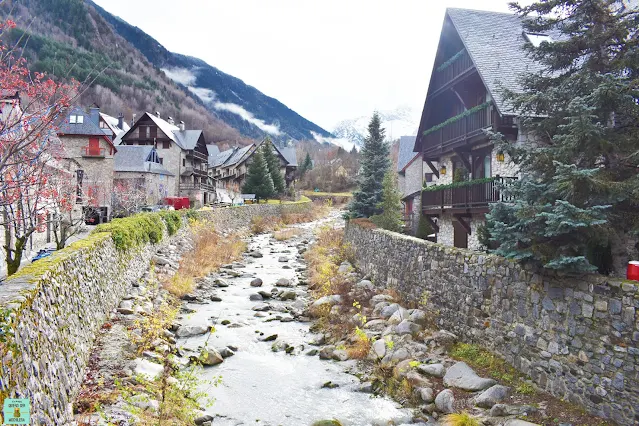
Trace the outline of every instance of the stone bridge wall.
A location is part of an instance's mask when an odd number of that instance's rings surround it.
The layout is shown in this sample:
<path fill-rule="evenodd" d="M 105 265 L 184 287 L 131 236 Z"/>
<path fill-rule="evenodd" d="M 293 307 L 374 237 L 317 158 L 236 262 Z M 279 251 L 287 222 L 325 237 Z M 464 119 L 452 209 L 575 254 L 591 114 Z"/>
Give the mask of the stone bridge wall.
<path fill-rule="evenodd" d="M 71 405 L 84 378 L 84 372 L 96 334 L 105 321 L 134 283 L 139 280 L 148 268 L 151 257 L 162 245 L 169 244 L 172 239 L 166 238 L 158 245 L 149 245 L 124 253 L 117 249 L 109 233 L 93 235 L 27 267 L 0 285 L 0 408 L 5 398 L 30 398 L 32 425 L 64 425 L 72 419 Z M 220 229 L 228 231 L 247 226 L 254 216 L 275 216 L 284 213 L 302 213 L 313 207 L 311 202 L 285 205 L 260 205 L 221 209 L 204 213 Z"/>
<path fill-rule="evenodd" d="M 612 419 L 623 425 L 639 424 L 639 318 L 636 312 L 639 308 L 639 283 L 612 279 L 596 275 L 574 277 L 551 273 L 543 274 L 500 257 L 440 245 L 379 229 L 367 229 L 350 222 L 346 228 L 346 240 L 353 247 L 358 268 L 371 276 L 378 287 L 393 287 L 408 299 L 419 301 L 426 295 L 439 311 L 439 325 L 457 334 L 463 338 L 486 346 L 531 378 L 542 388 L 556 396 L 584 406 L 594 414 Z"/>

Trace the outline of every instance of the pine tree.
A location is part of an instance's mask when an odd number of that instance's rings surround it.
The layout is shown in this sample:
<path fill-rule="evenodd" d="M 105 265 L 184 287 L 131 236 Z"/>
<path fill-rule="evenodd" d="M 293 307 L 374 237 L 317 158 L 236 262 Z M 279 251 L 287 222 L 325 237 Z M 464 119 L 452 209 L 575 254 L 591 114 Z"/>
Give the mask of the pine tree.
<path fill-rule="evenodd" d="M 380 203 L 382 200 L 382 183 L 385 173 L 390 168 L 389 147 L 385 140 L 385 130 L 381 128 L 381 121 L 378 113 L 375 111 L 368 127 L 368 136 L 365 138 L 364 145 L 361 151 L 361 170 L 358 179 L 358 188 L 353 195 L 353 200 L 349 209 L 349 217 L 370 217 L 381 212 Z"/>
<path fill-rule="evenodd" d="M 280 195 L 284 193 L 286 189 L 286 186 L 284 178 L 280 170 L 281 167 L 279 158 L 275 153 L 273 148 L 272 143 L 268 137 L 261 148 L 263 151 L 264 158 L 268 166 L 269 172 L 274 186 L 275 194 Z"/>
<path fill-rule="evenodd" d="M 303 162 L 300 168 L 300 176 L 303 177 L 307 171 L 309 171 L 313 169 L 313 165 L 312 160 L 309 153 L 307 152 Z"/>
<path fill-rule="evenodd" d="M 257 202 L 258 200 L 272 198 L 275 194 L 274 185 L 265 159 L 263 154 L 262 149 L 258 149 L 255 153 L 249 166 L 245 183 L 242 189 L 243 193 L 248 194 L 255 194 Z"/>
<path fill-rule="evenodd" d="M 394 173 L 389 169 L 384 176 L 382 184 L 382 200 L 379 206 L 382 210 L 381 214 L 372 216 L 371 219 L 376 225 L 384 229 L 395 232 L 401 232 L 403 229 L 403 224 L 401 198 L 399 191 L 398 191 Z"/>
<path fill-rule="evenodd" d="M 536 2 L 526 7 L 512 5 L 522 18 L 527 33 L 552 34 L 555 41 L 542 43 L 537 47 L 527 43 L 526 50 L 545 70 L 523 76 L 521 93 L 506 92 L 506 97 L 521 114 L 523 128 L 537 139 L 537 143 L 520 146 L 509 145 L 500 134 L 494 136 L 499 148 L 509 152 L 520 168 L 523 177 L 512 187 L 505 190 L 517 200 L 511 203 L 493 205 L 486 224 L 492 240 L 501 244 L 496 253 L 510 258 L 526 260 L 547 268 L 581 272 L 595 270 L 596 258 L 587 256 L 594 244 L 604 250 L 611 247 L 614 273 L 623 274 L 630 253 L 627 248 L 636 242 L 636 234 L 639 229 L 639 110 L 637 82 L 639 77 L 639 10 L 624 9 L 623 2 L 610 0 L 549 0 Z M 598 259 L 610 257 L 599 254 Z"/>

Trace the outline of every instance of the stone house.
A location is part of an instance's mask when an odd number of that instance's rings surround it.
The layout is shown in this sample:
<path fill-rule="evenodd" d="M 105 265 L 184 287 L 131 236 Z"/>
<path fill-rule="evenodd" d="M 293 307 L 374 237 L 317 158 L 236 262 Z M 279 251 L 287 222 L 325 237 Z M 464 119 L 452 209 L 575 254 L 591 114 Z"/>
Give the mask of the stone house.
<path fill-rule="evenodd" d="M 209 156 L 205 139 L 202 130 L 186 130 L 184 121 L 176 125 L 172 117 L 168 117 L 166 121 L 160 117 L 160 113 L 153 114 L 146 112 L 121 136 L 121 145 L 138 146 L 151 146 L 156 149 L 158 161 L 165 169 L 176 177 L 173 187 L 173 195 L 190 198 L 191 207 L 199 207 L 215 200 L 215 190 L 214 186 L 209 178 L 208 169 Z"/>
<path fill-rule="evenodd" d="M 484 221 L 490 203 L 507 201 L 501 188 L 518 177 L 518 170 L 506 154 L 497 150 L 488 136 L 487 130 L 501 132 L 512 144 L 528 143 L 529 137 L 519 126 L 516 110 L 504 100 L 503 89 L 519 90 L 518 79 L 521 74 L 539 69 L 539 65 L 527 56 L 523 48 L 524 44 L 553 40 L 549 35 L 524 33 L 520 18 L 512 14 L 449 8 L 446 13 L 419 128 L 413 151 L 422 155 L 424 171 L 432 173 L 434 184 L 421 195 L 421 211 L 437 231 L 437 242 L 461 248 L 482 249 L 477 237 L 477 229 Z"/>
<path fill-rule="evenodd" d="M 175 184 L 176 176 L 170 172 L 160 163 L 157 151 L 154 147 L 149 145 L 141 146 L 120 145 L 115 156 L 114 175 L 114 210 L 126 210 L 128 204 L 134 203 L 138 206 L 161 204 L 165 198 L 175 196 Z"/>
<path fill-rule="evenodd" d="M 77 165 L 76 176 L 78 192 L 77 203 L 83 206 L 88 217 L 95 221 L 103 222 L 109 219 L 112 212 L 112 199 L 114 164 L 114 156 L 117 150 L 112 141 L 113 132 L 109 129 L 100 127 L 100 112 L 98 107 L 91 107 L 88 114 L 81 108 L 75 107 L 70 109 L 58 127 L 57 135 L 63 146 L 63 158 Z"/>
<path fill-rule="evenodd" d="M 297 168 L 297 158 L 293 147 L 279 147 L 268 139 L 265 139 L 258 143 L 254 143 L 244 147 L 234 147 L 230 149 L 219 153 L 212 162 L 213 176 L 216 182 L 217 187 L 236 194 L 241 193 L 252 157 L 255 153 L 257 149 L 265 143 L 270 143 L 274 150 L 280 160 L 280 172 L 284 175 L 287 188 L 294 179 Z"/>

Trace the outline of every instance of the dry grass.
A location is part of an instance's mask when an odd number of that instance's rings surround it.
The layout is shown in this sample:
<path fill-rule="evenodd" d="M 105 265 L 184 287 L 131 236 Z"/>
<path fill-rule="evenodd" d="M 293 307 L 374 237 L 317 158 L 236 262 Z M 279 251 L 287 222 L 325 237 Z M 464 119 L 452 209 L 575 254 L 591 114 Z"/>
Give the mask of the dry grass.
<path fill-rule="evenodd" d="M 479 426 L 482 424 L 476 418 L 472 416 L 468 413 L 464 411 L 460 413 L 455 413 L 447 415 L 442 419 L 444 426 Z"/>
<path fill-rule="evenodd" d="M 191 227 L 194 237 L 194 249 L 183 256 L 177 273 L 169 280 L 163 283 L 164 288 L 175 296 L 180 297 L 193 291 L 195 287 L 195 279 L 209 274 L 217 270 L 223 265 L 239 259 L 246 248 L 246 244 L 236 235 L 222 237 L 216 233 L 212 225 L 208 222 L 198 221 L 193 223 Z"/>
<path fill-rule="evenodd" d="M 273 234 L 273 236 L 276 240 L 281 241 L 285 241 L 297 236 L 301 233 L 301 230 L 292 228 L 276 231 Z"/>
<path fill-rule="evenodd" d="M 370 219 L 366 218 L 357 218 L 355 219 L 351 219 L 350 222 L 359 226 L 365 229 L 374 229 L 378 228 Z"/>
<path fill-rule="evenodd" d="M 354 344 L 347 348 L 349 358 L 354 359 L 364 359 L 368 354 L 370 350 L 372 342 L 370 338 L 360 329 L 356 327 L 355 334 L 356 340 Z"/>

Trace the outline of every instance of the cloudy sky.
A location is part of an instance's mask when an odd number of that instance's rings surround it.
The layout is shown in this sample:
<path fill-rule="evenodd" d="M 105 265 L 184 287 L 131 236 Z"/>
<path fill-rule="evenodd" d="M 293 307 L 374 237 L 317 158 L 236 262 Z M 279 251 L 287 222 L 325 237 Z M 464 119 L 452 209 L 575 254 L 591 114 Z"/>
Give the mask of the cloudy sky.
<path fill-rule="evenodd" d="M 446 6 L 508 12 L 507 0 L 181 0 L 94 0 L 99 5 L 149 34 L 171 51 L 200 58 L 223 71 L 241 79 L 268 95 L 276 98 L 300 114 L 330 131 L 341 120 L 370 115 L 373 110 L 392 110 L 399 107 L 410 107 L 417 118 L 421 112 Z"/>

